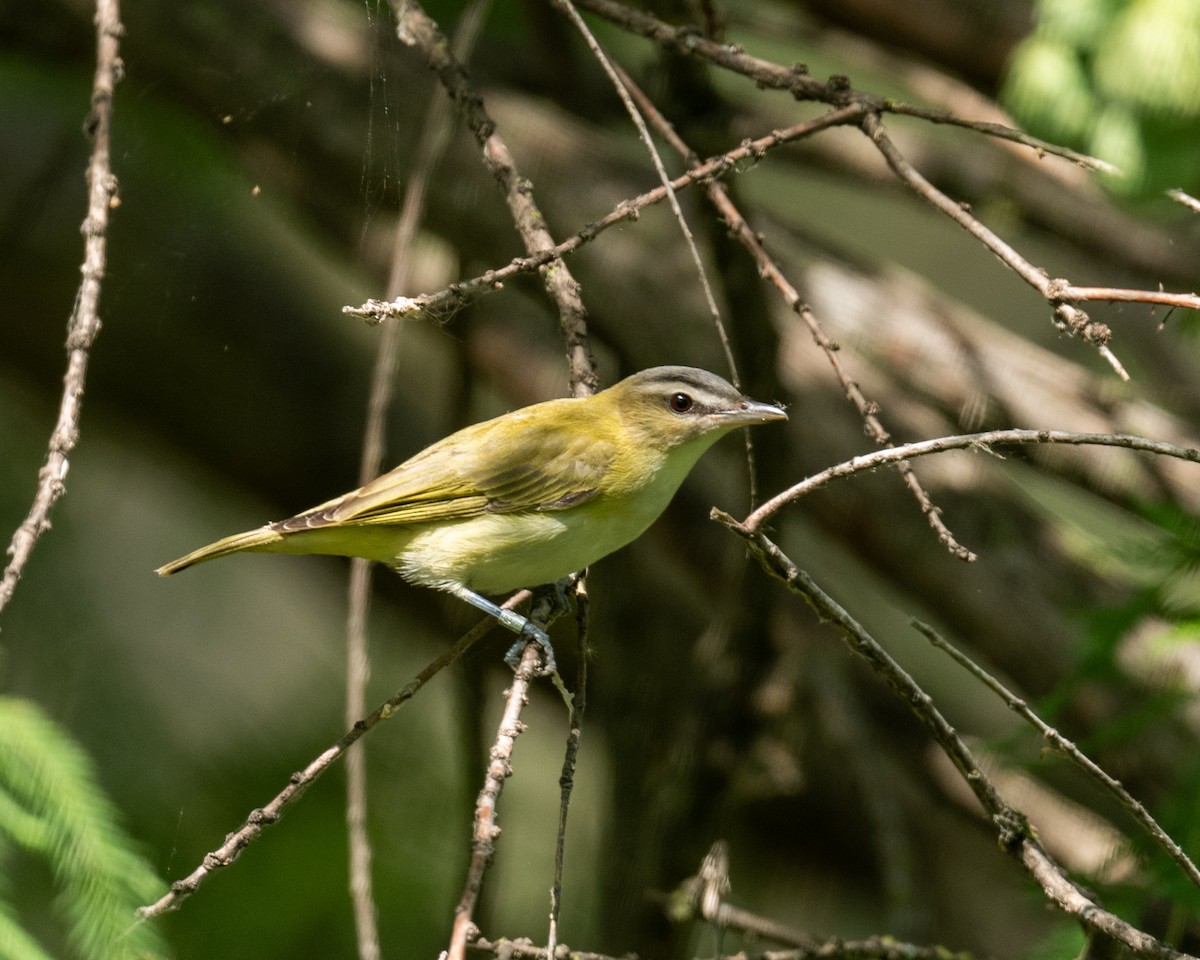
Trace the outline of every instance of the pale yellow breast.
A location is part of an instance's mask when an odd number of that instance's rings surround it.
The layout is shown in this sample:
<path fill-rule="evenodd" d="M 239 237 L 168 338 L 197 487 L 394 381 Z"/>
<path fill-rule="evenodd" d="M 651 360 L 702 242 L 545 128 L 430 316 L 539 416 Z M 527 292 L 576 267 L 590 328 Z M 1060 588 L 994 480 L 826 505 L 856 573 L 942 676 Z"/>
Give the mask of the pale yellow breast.
<path fill-rule="evenodd" d="M 703 437 L 661 459 L 655 477 L 639 489 L 618 496 L 600 497 L 576 507 L 556 511 L 490 514 L 422 528 L 405 545 L 393 565 L 409 581 L 433 587 L 458 582 L 478 592 L 494 594 L 552 582 L 592 564 L 637 538 L 662 512 L 697 459 L 715 438 Z"/>
<path fill-rule="evenodd" d="M 515 514 L 487 514 L 461 521 L 425 528 L 407 543 L 394 566 L 408 581 L 433 586 L 459 582 L 480 593 L 496 594 L 552 582 L 593 563 L 636 538 L 654 517 L 644 522 L 628 513 L 599 518 L 585 506 L 563 511 Z"/>

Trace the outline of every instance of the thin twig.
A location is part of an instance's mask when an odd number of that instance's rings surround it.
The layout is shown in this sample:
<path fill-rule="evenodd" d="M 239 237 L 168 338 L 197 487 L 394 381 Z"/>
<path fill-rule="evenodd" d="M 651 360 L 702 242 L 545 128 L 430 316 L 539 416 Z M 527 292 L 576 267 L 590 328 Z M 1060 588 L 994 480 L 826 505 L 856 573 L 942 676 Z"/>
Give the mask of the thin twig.
<path fill-rule="evenodd" d="M 400 40 L 420 50 L 456 105 L 462 117 L 482 148 L 485 165 L 502 188 L 515 225 L 528 254 L 537 255 L 554 249 L 555 243 L 547 227 L 545 218 L 534 200 L 532 183 L 519 173 L 514 159 L 464 69 L 435 22 L 426 13 L 417 0 L 390 0 L 398 22 L 397 30 Z M 580 285 L 556 254 L 539 267 L 544 287 L 558 308 L 560 326 L 566 347 L 573 396 L 585 396 L 595 392 L 599 382 L 589 344 L 586 313 L 580 294 Z"/>
<path fill-rule="evenodd" d="M 969 209 L 943 193 L 925 178 L 910 164 L 887 134 L 878 114 L 867 113 L 862 120 L 863 130 L 876 146 L 895 175 L 931 205 L 954 221 L 995 254 L 1001 261 L 1042 295 L 1052 306 L 1058 328 L 1093 344 L 1122 380 L 1128 380 L 1130 376 L 1108 346 L 1112 333 L 1107 325 L 1094 321 L 1083 311 L 1074 306 L 1071 301 L 1102 298 L 1079 296 L 1075 288 L 1066 280 L 1050 278 L 1045 271 L 1035 266 L 970 213 Z M 1161 302 L 1162 293 L 1146 292 L 1146 302 Z M 1193 305 L 1200 307 L 1200 299 L 1192 295 L 1181 295 L 1191 300 Z M 1094 294 L 1098 288 L 1079 288 Z"/>
<path fill-rule="evenodd" d="M 624 71 L 610 59 L 569 0 L 553 0 L 554 4 L 564 11 L 582 36 L 614 87 L 650 156 L 659 179 L 666 191 L 667 199 L 688 249 L 723 350 L 733 385 L 740 388 L 741 382 L 731 344 L 716 300 L 693 235 L 687 223 L 660 155 L 655 147 L 644 118 L 634 101 L 632 81 Z"/>
<path fill-rule="evenodd" d="M 460 657 L 496 625 L 496 621 L 488 616 L 462 636 L 452 647 L 429 664 L 407 684 L 351 727 L 342 737 L 289 779 L 289 783 L 264 807 L 254 810 L 239 829 L 229 834 L 222 845 L 204 856 L 201 863 L 185 878 L 172 884 L 169 892 L 157 901 L 138 909 L 138 918 L 147 919 L 178 909 L 214 871 L 231 865 L 245 848 L 259 836 L 265 828 L 277 822 L 288 807 L 353 744 L 382 721 L 388 720 L 433 677 Z M 527 589 L 510 596 L 502 606 L 510 610 L 526 601 L 531 594 Z"/>
<path fill-rule="evenodd" d="M 1193 212 L 1200 213 L 1200 200 L 1179 189 L 1167 190 L 1167 196 L 1174 201 L 1190 208 Z"/>
<path fill-rule="evenodd" d="M 903 114 L 942 124 L 950 124 L 1027 146 L 1043 154 L 1053 154 L 1098 171 L 1116 172 L 1111 164 L 1040 140 L 1006 125 L 965 119 L 945 111 L 912 105 L 853 89 L 846 76 L 834 76 L 823 82 L 809 75 L 802 64 L 787 68 L 747 54 L 741 47 L 715 42 L 699 35 L 694 28 L 672 26 L 644 12 L 612 0 L 574 0 L 580 6 L 681 55 L 698 57 L 752 79 L 760 87 L 787 91 L 798 100 L 816 101 L 839 107 L 854 105 L 863 112 L 862 129 L 872 138 L 895 173 L 934 206 L 959 222 L 1044 296 L 1053 305 L 1056 326 L 1093 344 L 1122 379 L 1128 379 L 1127 372 L 1108 346 L 1111 331 L 1072 304 L 1087 299 L 1077 292 L 1099 288 L 1075 288 L 1065 280 L 1052 280 L 976 220 L 963 207 L 941 194 L 912 168 L 886 136 L 880 118 L 884 113 Z M 1118 299 L 1152 303 L 1164 303 L 1163 296 L 1175 297 L 1173 304 L 1198 308 L 1195 294 L 1168 295 L 1142 290 L 1142 296 L 1123 296 Z M 1186 202 L 1181 196 L 1173 196 L 1178 202 Z"/>
<path fill-rule="evenodd" d="M 750 514 L 743 523 L 749 531 L 757 531 L 765 521 L 781 508 L 833 480 L 887 464 L 951 450 L 968 448 L 987 451 L 990 446 L 1038 444 L 1094 445 L 1118 447 L 1200 463 L 1200 451 L 1134 435 L 1082 433 L 1014 428 L 930 439 L 863 454 L 814 475 L 778 494 Z"/>
<path fill-rule="evenodd" d="M 576 615 L 579 643 L 579 664 L 569 714 L 569 730 L 559 782 L 560 788 L 560 806 L 556 838 L 554 876 L 551 891 L 551 905 L 547 943 L 547 955 L 552 956 L 556 951 L 561 910 L 562 879 L 564 870 L 566 829 L 578 753 L 582 736 L 582 724 L 586 708 L 589 650 L 588 642 L 589 626 L 587 585 L 585 579 L 580 579 L 575 587 Z"/>
<path fill-rule="evenodd" d="M 1200 310 L 1200 295 L 1193 293 L 1174 293 L 1162 290 L 1149 290 L 1103 287 L 1087 287 L 1068 284 L 1065 290 L 1057 290 L 1066 299 L 1077 301 L 1130 302 L 1156 304 L 1195 310 Z"/>
<path fill-rule="evenodd" d="M 1179 866 L 1196 886 L 1200 888 L 1200 869 L 1161 827 L 1145 807 L 1138 801 L 1115 779 L 1084 754 L 1075 744 L 1039 717 L 1024 700 L 1012 692 L 994 676 L 957 648 L 929 625 L 915 619 L 910 623 L 935 646 L 941 649 L 999 696 L 1008 707 L 1024 719 L 1040 733 L 1052 747 L 1066 756 L 1110 791 L 1130 814 Z"/>
<path fill-rule="evenodd" d="M 506 281 L 516 276 L 538 270 L 568 254 L 572 253 L 607 229 L 628 220 L 636 220 L 644 208 L 658 203 L 667 198 L 667 187 L 659 186 L 635 198 L 623 201 L 604 217 L 587 225 L 573 236 L 547 250 L 511 261 L 508 265 L 490 270 L 473 278 L 454 283 L 443 290 L 415 297 L 399 298 L 393 301 L 369 300 L 358 306 L 343 306 L 343 314 L 377 323 L 393 317 L 432 314 L 459 308 L 475 296 L 501 289 Z M 709 159 L 670 182 L 671 188 L 677 191 L 692 184 L 727 175 L 738 170 L 742 164 L 756 162 L 770 150 L 783 144 L 810 136 L 825 129 L 859 122 L 863 110 L 856 105 L 831 111 L 813 120 L 803 122 L 742 143 L 738 147 Z"/>
<path fill-rule="evenodd" d="M 1036 880 L 1049 899 L 1088 928 L 1119 941 L 1138 954 L 1166 960 L 1183 960 L 1186 956 L 1099 906 L 1068 878 L 1062 867 L 1043 849 L 1024 815 L 1001 797 L 965 743 L 933 703 L 932 699 L 858 622 L 770 539 L 719 510 L 713 517 L 742 538 L 767 572 L 784 583 L 787 588 L 802 597 L 822 621 L 832 624 L 843 636 L 853 653 L 863 658 L 917 717 L 954 765 L 982 806 L 996 832 L 1001 848 L 1020 861 Z"/>
<path fill-rule="evenodd" d="M 546 948 L 537 945 L 527 938 L 501 939 L 495 942 L 484 937 L 475 937 L 466 945 L 469 949 L 484 953 L 490 953 L 503 960 L 511 958 L 522 958 L 522 960 L 546 960 L 552 955 Z M 619 958 L 604 954 L 573 949 L 563 944 L 559 944 L 554 953 L 555 960 L 637 960 L 636 954 L 626 954 Z"/>
<path fill-rule="evenodd" d="M 1088 168 L 1104 172 L 1118 172 L 1107 162 L 1037 138 L 1015 128 L 989 121 L 975 121 L 944 111 L 909 104 L 886 97 L 854 90 L 846 76 L 833 76 L 824 81 L 811 76 L 802 64 L 786 67 L 749 55 L 739 45 L 722 43 L 702 37 L 694 27 L 671 25 L 643 11 L 612 0 L 574 0 L 578 6 L 680 55 L 699 58 L 752 80 L 760 88 L 785 91 L 798 100 L 819 102 L 838 107 L 852 104 L 866 112 L 906 114 L 940 124 L 953 125 L 1026 146 L 1042 154 L 1054 155 Z"/>
<path fill-rule="evenodd" d="M 628 94 L 659 133 L 681 156 L 691 169 L 700 166 L 700 159 L 679 136 L 672 125 L 645 93 L 620 66 L 613 64 Z M 705 275 L 691 234 L 681 220 L 693 259 L 700 276 L 713 320 L 731 373 L 731 380 L 740 390 L 741 384 L 729 338 Z M 747 463 L 750 506 L 756 505 L 758 500 L 758 474 L 753 442 L 753 431 L 742 431 Z M 717 192 L 727 198 L 727 192 L 723 184 L 716 180 L 708 180 L 704 186 L 711 201 Z M 671 190 L 672 205 L 679 209 Z"/>
<path fill-rule="evenodd" d="M 86 175 L 88 186 L 87 214 L 80 228 L 85 240 L 81 279 L 66 334 L 67 363 L 57 420 L 48 441 L 46 459 L 38 474 L 37 489 L 28 514 L 14 532 L 7 553 L 10 559 L 0 578 L 0 613 L 10 600 L 36 543 L 49 528 L 52 508 L 64 493 L 70 455 L 79 440 L 81 414 L 90 350 L 101 328 L 98 309 L 107 258 L 107 233 L 110 211 L 118 205 L 118 183 L 111 170 L 110 143 L 114 91 L 124 72 L 118 49 L 123 32 L 118 0 L 97 0 L 95 17 L 96 35 L 96 67 L 93 79 L 90 109 L 83 128 L 93 143 Z"/>
<path fill-rule="evenodd" d="M 692 259 L 711 318 L 724 354 L 731 381 L 735 387 L 742 388 L 741 379 L 730 339 L 693 235 L 688 225 L 660 155 L 654 145 L 639 106 L 652 108 L 647 114 L 660 132 L 675 132 L 623 69 L 609 58 L 569 0 L 554 0 L 555 4 L 566 12 L 609 77 L 651 158 Z M 743 431 L 748 469 L 750 502 L 755 505 L 758 496 L 757 475 L 751 431 Z M 684 155 L 695 166 L 698 159 L 685 148 Z"/>
<path fill-rule="evenodd" d="M 1113 164 L 1100 158 L 1081 153 L 1061 145 L 1049 143 L 1008 125 L 995 122 L 964 118 L 946 110 L 890 100 L 886 101 L 883 112 L 920 118 L 936 124 L 955 126 L 1031 148 L 1039 154 L 1051 154 L 1067 160 L 1087 169 L 1113 176 L 1121 176 L 1121 170 Z"/>
<path fill-rule="evenodd" d="M 516 739 L 524 729 L 520 717 L 532 678 L 539 672 L 541 661 L 541 648 L 535 643 L 526 644 L 513 678 L 490 757 L 484 783 L 477 800 L 472 837 L 472 851 L 466 882 L 455 913 L 447 956 L 448 960 L 463 960 L 468 942 L 476 932 L 473 920 L 474 909 L 480 892 L 485 871 L 494 854 L 496 838 L 500 831 L 496 824 L 497 806 L 504 783 L 512 773 L 511 758 Z"/>
<path fill-rule="evenodd" d="M 891 436 L 877 416 L 878 405 L 865 397 L 858 384 L 844 369 L 838 355 L 839 346 L 828 335 L 813 311 L 804 301 L 729 196 L 724 184 L 712 179 L 704 184 L 707 196 L 738 240 L 756 262 L 760 276 L 770 281 L 790 309 L 805 322 L 815 343 L 824 353 L 846 395 L 859 413 L 870 436 L 881 446 L 891 445 Z M 955 556 L 967 562 L 974 562 L 975 554 L 960 544 L 943 522 L 940 514 L 909 465 L 901 460 L 895 465 L 941 543 Z M 652 118 L 660 132 L 694 169 L 698 162 L 696 156 L 639 88 L 632 85 L 631 89 L 648 116 Z M 752 505 L 757 499 L 757 492 L 752 482 Z M 751 431 L 746 431 L 748 445 Z"/>
<path fill-rule="evenodd" d="M 361 743 L 350 747 L 346 756 L 347 823 L 349 883 L 360 960 L 377 960 L 381 956 L 371 870 L 372 851 L 367 831 L 367 785 L 365 755 Z M 438 87 L 431 97 L 416 148 L 412 172 L 406 185 L 394 239 L 387 288 L 388 299 L 398 296 L 406 288 L 413 241 L 424 210 L 427 185 L 448 140 L 447 129 L 448 99 Z M 392 398 L 399 341 L 405 325 L 402 320 L 384 326 L 379 339 L 370 388 L 358 482 L 360 486 L 377 476 L 382 468 L 385 449 L 385 429 Z M 350 564 L 346 642 L 346 723 L 351 724 L 365 712 L 369 667 L 367 628 L 372 563 L 355 557 Z M 464 10 L 454 41 L 457 54 L 465 59 L 473 46 L 488 3 L 478 0 Z"/>
<path fill-rule="evenodd" d="M 927 946 L 904 942 L 888 936 L 875 936 L 857 940 L 834 938 L 781 950 L 741 951 L 732 955 L 724 955 L 710 960 L 971 960 L 971 953 L 949 951 L 943 946 Z M 470 949 L 491 954 L 499 958 L 519 958 L 523 960 L 548 960 L 550 953 L 525 938 L 493 941 L 479 936 L 469 944 Z M 608 955 L 572 949 L 560 944 L 554 960 L 637 960 L 636 954 L 626 954 L 619 958 Z M 755 933 L 752 925 L 748 932 Z"/>

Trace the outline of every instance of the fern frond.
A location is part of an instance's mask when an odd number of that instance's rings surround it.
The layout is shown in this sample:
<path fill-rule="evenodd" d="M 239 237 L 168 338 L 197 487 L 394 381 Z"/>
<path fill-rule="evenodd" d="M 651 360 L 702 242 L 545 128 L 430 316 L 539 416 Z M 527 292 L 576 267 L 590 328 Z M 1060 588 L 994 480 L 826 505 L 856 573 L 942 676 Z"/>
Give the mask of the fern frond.
<path fill-rule="evenodd" d="M 161 894 L 161 883 L 121 829 L 115 809 L 98 784 L 91 762 L 82 747 L 30 701 L 0 696 L 0 839 L 47 863 L 59 890 L 55 905 L 66 924 L 66 940 L 82 960 L 159 957 L 164 952 L 157 934 L 149 924 L 133 925 L 135 907 Z M 0 902 L 0 956 L 42 958 L 46 955 L 24 931 L 7 905 Z"/>

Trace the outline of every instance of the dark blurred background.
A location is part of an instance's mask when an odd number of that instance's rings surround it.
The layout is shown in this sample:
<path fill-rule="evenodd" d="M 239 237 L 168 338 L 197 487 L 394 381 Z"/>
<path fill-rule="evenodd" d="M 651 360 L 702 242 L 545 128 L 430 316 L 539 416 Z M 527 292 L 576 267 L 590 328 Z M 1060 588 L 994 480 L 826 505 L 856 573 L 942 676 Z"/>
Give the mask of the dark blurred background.
<path fill-rule="evenodd" d="M 341 731 L 346 564 L 327 558 L 239 557 L 162 582 L 154 567 L 216 537 L 290 514 L 355 486 L 377 328 L 343 316 L 341 307 L 383 294 L 397 211 L 433 82 L 417 54 L 397 41 L 387 5 L 344 0 L 162 3 L 126 0 L 112 165 L 121 183 L 81 431 L 63 499 L 1 623 L 3 692 L 36 701 L 86 747 L 131 836 L 166 883 L 181 877 Z M 733 903 L 822 937 L 882 934 L 1000 957 L 1070 955 L 1080 935 L 1001 852 L 913 718 L 796 599 L 747 563 L 738 542 L 706 518 L 712 504 L 742 516 L 749 506 L 744 446 L 729 439 L 705 459 L 661 522 L 592 572 L 592 685 L 568 840 L 562 939 L 578 949 L 660 956 L 714 952 L 701 931 L 669 926 L 648 894 L 682 883 L 717 838 L 730 844 Z M 907 626 L 912 615 L 934 623 L 1085 745 L 1195 853 L 1200 603 L 1197 467 L 1110 450 L 951 454 L 916 466 L 952 531 L 981 557 L 968 567 L 940 547 L 899 478 L 889 470 L 834 485 L 775 519 L 778 541 L 886 645 L 993 763 L 999 784 L 1039 825 L 1048 848 L 1129 921 L 1195 952 L 1197 892 L 1147 850 L 1120 809 L 1023 731 L 1008 710 Z M 726 38 L 767 59 L 972 117 L 1000 119 L 1000 96 L 1037 132 L 1087 150 L 1110 146 L 1130 175 L 1118 183 L 969 132 L 893 117 L 886 124 L 913 163 L 1041 267 L 1080 284 L 1195 290 L 1200 278 L 1200 219 L 1160 191 L 1200 187 L 1199 81 L 1171 59 L 1200 36 L 1194 13 L 1172 20 L 1153 4 L 1081 4 L 1074 20 L 1053 3 L 742 2 L 721 6 Z M 1047 304 L 973 240 L 894 181 L 861 135 L 846 128 L 776 151 L 729 181 L 734 199 L 842 348 L 841 359 L 899 441 L 1002 426 L 1137 433 L 1196 447 L 1200 373 L 1196 318 L 1138 305 L 1094 308 L 1133 379 L 1123 384 L 1093 349 L 1054 329 Z M 0 9 L 0 530 L 12 531 L 28 511 L 61 387 L 64 330 L 78 283 L 88 144 L 82 133 L 94 60 L 90 6 L 65 0 Z M 504 637 L 494 635 L 367 739 L 375 870 L 385 956 L 433 955 L 443 947 L 467 862 L 471 811 L 505 685 Z M 471 74 L 559 239 L 656 183 L 653 169 L 601 70 L 549 3 L 494 4 L 471 60 Z M 333 770 L 242 857 L 159 925 L 177 957 L 351 957 L 341 770 Z M 392 464 L 460 425 L 565 392 L 568 375 L 555 315 L 536 278 L 525 277 L 442 320 L 405 325 L 387 439 Z M 707 261 L 748 393 L 789 404 L 791 423 L 754 434 L 764 495 L 872 446 L 810 336 L 694 191 L 680 197 Z M 676 224 L 657 207 L 573 255 L 603 382 L 658 363 L 689 363 L 729 374 Z M 479 923 L 488 935 L 544 937 L 565 718 L 556 693 L 539 686 L 499 813 L 503 831 Z M 699 154 L 712 154 L 819 111 L 588 21 Z M 413 294 L 508 263 L 522 248 L 472 137 L 455 123 L 411 262 Z M 370 703 L 385 698 L 476 619 L 462 605 L 376 574 Z M 8 884 L 22 920 L 54 950 L 53 878 L 10 857 Z M 1110 64 L 1131 34 L 1159 39 L 1120 76 Z M 568 679 L 578 660 L 566 620 L 554 637 Z M 699 3 L 656 5 L 670 22 L 702 22 Z M 427 9 L 450 32 L 461 10 L 445 1 Z"/>

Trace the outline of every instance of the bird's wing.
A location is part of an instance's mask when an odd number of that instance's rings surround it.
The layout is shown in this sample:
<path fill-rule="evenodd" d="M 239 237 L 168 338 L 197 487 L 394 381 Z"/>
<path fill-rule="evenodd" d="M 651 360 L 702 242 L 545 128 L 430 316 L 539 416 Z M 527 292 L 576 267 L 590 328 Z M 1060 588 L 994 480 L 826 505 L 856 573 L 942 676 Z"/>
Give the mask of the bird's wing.
<path fill-rule="evenodd" d="M 488 513 L 556 510 L 574 506 L 594 497 L 614 455 L 612 443 L 578 427 L 572 418 L 564 430 L 562 418 L 521 414 L 468 427 L 431 446 L 398 467 L 350 493 L 272 526 L 283 533 L 332 525 L 406 524 L 461 519 Z"/>

